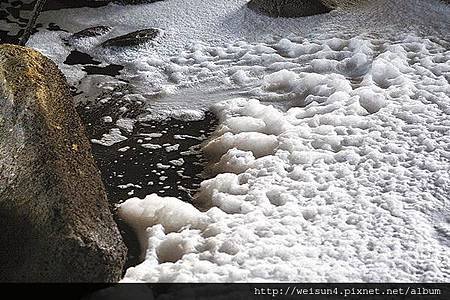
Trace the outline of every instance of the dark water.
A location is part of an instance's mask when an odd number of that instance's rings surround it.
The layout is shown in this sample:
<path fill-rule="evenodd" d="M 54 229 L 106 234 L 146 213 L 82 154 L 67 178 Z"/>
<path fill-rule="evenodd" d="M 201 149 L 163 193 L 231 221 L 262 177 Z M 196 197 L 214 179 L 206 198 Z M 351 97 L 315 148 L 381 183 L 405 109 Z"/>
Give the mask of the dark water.
<path fill-rule="evenodd" d="M 120 74 L 120 72 L 124 67 L 120 65 L 112 64 L 103 67 L 97 66 L 85 66 L 84 65 L 83 70 L 87 72 L 88 75 L 101 75 L 116 76 Z"/>
<path fill-rule="evenodd" d="M 72 65 L 83 65 L 83 70 L 89 75 L 106 75 L 114 77 L 120 74 L 120 72 L 124 67 L 120 65 L 113 64 L 109 64 L 104 66 L 97 66 L 101 64 L 101 62 L 95 60 L 89 55 L 85 53 L 81 52 L 77 50 L 73 50 L 66 58 L 63 64 Z"/>
<path fill-rule="evenodd" d="M 23 30 L 26 26 L 28 22 L 28 19 L 22 16 L 24 12 L 31 12 L 33 9 L 36 1 L 28 0 L 21 1 L 15 0 L 0 0 L 0 21 L 3 21 L 0 25 L 0 44 L 3 43 L 18 44 L 20 36 L 23 34 Z M 43 11 L 71 8 L 88 7 L 100 7 L 108 4 L 110 1 L 106 0 L 104 1 L 68 0 L 47 0 L 44 6 Z M 48 30 L 60 30 L 59 26 L 55 24 L 50 24 Z M 38 22 L 36 25 L 36 29 L 41 28 L 43 25 Z M 35 29 L 33 33 L 37 32 Z"/>
<path fill-rule="evenodd" d="M 161 196 L 175 197 L 190 203 L 203 179 L 201 175 L 206 161 L 200 150 L 200 145 L 215 128 L 217 123 L 213 114 L 207 112 L 204 120 L 194 121 L 181 121 L 173 118 L 136 123 L 132 132 L 121 131 L 128 139 L 111 146 L 105 146 L 93 143 L 92 148 L 94 157 L 101 172 L 110 203 L 114 205 L 132 197 L 143 198 L 147 195 L 155 193 Z M 78 111 L 84 122 L 89 138 L 94 139 L 99 139 L 112 128 L 117 128 L 115 121 L 120 118 L 133 118 L 142 112 L 142 107 L 131 102 L 127 102 L 122 96 L 112 96 L 108 103 L 103 104 L 98 102 L 78 106 Z M 129 250 L 127 268 L 139 263 L 140 249 L 137 238 L 131 228 L 116 216 L 116 220 Z M 157 149 L 149 149 L 142 146 L 149 143 L 162 146 Z M 107 124 L 103 120 L 103 116 L 111 116 L 113 122 Z M 127 113 L 120 112 L 119 107 L 127 107 Z"/>

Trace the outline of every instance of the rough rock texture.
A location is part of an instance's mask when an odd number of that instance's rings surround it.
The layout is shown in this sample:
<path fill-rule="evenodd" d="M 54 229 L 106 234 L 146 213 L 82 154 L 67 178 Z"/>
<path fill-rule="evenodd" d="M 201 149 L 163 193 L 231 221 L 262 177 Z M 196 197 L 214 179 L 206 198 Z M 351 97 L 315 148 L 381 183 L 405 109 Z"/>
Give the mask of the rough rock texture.
<path fill-rule="evenodd" d="M 45 11 L 49 10 L 62 9 L 69 8 L 90 7 L 99 7 L 104 6 L 109 4 L 113 0 L 75 0 L 77 1 L 71 0 L 47 0 L 44 6 L 43 10 Z"/>
<path fill-rule="evenodd" d="M 91 281 L 109 282 L 119 280 L 125 260 L 126 250 L 117 227 L 112 218 L 101 179 L 91 154 L 90 144 L 85 135 L 84 129 L 76 112 L 64 77 L 53 62 L 34 50 L 12 45 L 0 45 L 0 229 L 0 281 L 79 282 Z"/>
<path fill-rule="evenodd" d="M 111 31 L 112 28 L 108 26 L 100 26 L 91 27 L 77 32 L 72 35 L 72 38 L 77 39 L 83 38 L 90 37 L 100 36 L 105 34 Z"/>
<path fill-rule="evenodd" d="M 149 29 L 139 30 L 120 36 L 110 39 L 102 43 L 102 47 L 120 47 L 135 46 L 143 44 L 149 42 L 153 40 L 158 36 L 160 32 L 158 29 L 151 28 Z"/>
<path fill-rule="evenodd" d="M 333 9 L 334 5 L 328 0 L 252 0 L 248 3 L 248 7 L 258 12 L 274 17 L 298 17 L 307 16 L 325 13 L 329 12 Z"/>
<path fill-rule="evenodd" d="M 163 0 L 116 0 L 116 2 L 123 4 L 136 4 L 151 3 L 161 1 L 165 1 Z"/>

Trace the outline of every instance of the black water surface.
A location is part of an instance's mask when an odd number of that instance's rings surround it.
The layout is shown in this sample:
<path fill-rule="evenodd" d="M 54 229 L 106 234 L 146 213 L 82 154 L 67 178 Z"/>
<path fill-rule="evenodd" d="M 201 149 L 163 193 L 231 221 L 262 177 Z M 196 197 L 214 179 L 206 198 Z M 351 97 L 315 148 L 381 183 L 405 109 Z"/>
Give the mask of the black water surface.
<path fill-rule="evenodd" d="M 217 121 L 213 113 L 206 113 L 205 119 L 196 121 L 185 121 L 172 118 L 161 120 L 155 120 L 135 123 L 133 131 L 129 132 L 122 129 L 121 133 L 129 139 L 110 146 L 104 146 L 93 142 L 92 147 L 93 154 L 102 175 L 110 203 L 116 205 L 132 197 L 143 198 L 148 195 L 155 193 L 160 196 L 167 196 L 174 197 L 190 203 L 203 179 L 201 175 L 203 171 L 206 160 L 200 150 L 200 145 L 216 127 Z M 120 88 L 111 92 L 109 101 L 105 103 L 98 102 L 85 104 L 78 106 L 78 111 L 86 127 L 88 137 L 92 139 L 99 139 L 112 128 L 117 128 L 116 121 L 121 118 L 135 118 L 144 111 L 143 105 L 128 101 L 123 95 L 127 92 Z M 116 215 L 115 218 L 125 242 L 129 250 L 126 268 L 140 263 L 140 249 L 138 240 L 131 228 Z M 160 145 L 159 149 L 150 149 L 147 144 Z M 109 116 L 113 121 L 104 123 L 104 116 Z M 103 94 L 100 98 L 106 98 Z"/>
<path fill-rule="evenodd" d="M 120 65 L 115 64 L 111 64 L 103 67 L 97 66 L 85 66 L 84 65 L 83 70 L 87 72 L 88 75 L 105 75 L 114 77 L 120 74 L 120 72 L 124 67 Z"/>
<path fill-rule="evenodd" d="M 89 55 L 85 53 L 75 50 L 73 50 L 67 57 L 65 61 L 64 60 L 64 64 L 71 65 L 75 65 L 80 64 L 84 65 L 87 64 L 98 65 L 101 63 L 100 62 L 95 60 Z"/>

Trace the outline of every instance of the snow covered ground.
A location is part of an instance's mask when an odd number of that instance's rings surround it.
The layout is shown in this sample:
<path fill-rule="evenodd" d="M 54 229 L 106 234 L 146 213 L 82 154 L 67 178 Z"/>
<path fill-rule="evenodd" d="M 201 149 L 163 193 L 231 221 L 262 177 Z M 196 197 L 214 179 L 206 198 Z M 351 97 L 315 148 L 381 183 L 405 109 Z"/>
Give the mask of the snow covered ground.
<path fill-rule="evenodd" d="M 245 7 L 246 0 L 168 0 L 145 5 L 76 9 L 44 12 L 39 21 L 45 24 L 53 22 L 69 32 L 42 30 L 34 35 L 28 44 L 55 59 L 70 80 L 88 95 L 99 92 L 91 88 L 108 89 L 117 82 L 128 82 L 135 94 L 132 98 L 145 103 L 148 111 L 136 121 L 174 115 L 188 119 L 199 119 L 205 110 L 213 110 L 219 118 L 219 126 L 203 148 L 210 161 L 205 171 L 210 178 L 202 183 L 195 200 L 196 207 L 173 198 L 150 195 L 144 199 L 132 198 L 120 205 L 119 214 L 138 231 L 145 255 L 145 262 L 127 270 L 123 281 L 333 281 L 410 281 L 421 282 L 448 281 L 450 277 L 450 116 L 450 7 L 437 0 L 408 1 L 378 0 L 353 8 L 301 19 L 273 19 L 256 14 Z M 65 57 L 74 49 L 87 53 L 103 63 L 121 64 L 125 67 L 116 78 L 88 75 L 79 67 L 64 64 Z M 124 50 L 101 48 L 100 43 L 110 37 L 149 27 L 159 28 L 164 33 L 154 41 L 142 47 Z M 113 30 L 99 37 L 64 41 L 74 32 L 96 25 L 109 25 Z M 110 144 L 126 130 L 123 126 L 106 133 L 103 143 Z"/>

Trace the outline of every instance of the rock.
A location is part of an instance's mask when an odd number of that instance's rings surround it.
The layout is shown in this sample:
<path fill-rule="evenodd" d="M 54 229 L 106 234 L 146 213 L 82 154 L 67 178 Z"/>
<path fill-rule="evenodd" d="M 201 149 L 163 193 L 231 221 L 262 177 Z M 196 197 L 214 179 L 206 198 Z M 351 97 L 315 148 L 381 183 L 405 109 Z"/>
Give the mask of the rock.
<path fill-rule="evenodd" d="M 252 0 L 248 4 L 249 8 L 257 12 L 268 15 L 272 17 L 297 17 L 308 16 L 326 13 L 331 11 L 334 6 L 331 0 Z"/>
<path fill-rule="evenodd" d="M 57 0 L 55 1 L 47 0 L 45 5 L 43 9 L 43 11 L 57 10 L 62 9 L 74 8 L 89 7 L 95 8 L 104 6 L 109 4 L 113 0 L 76 0 L 78 1 L 70 0 Z"/>
<path fill-rule="evenodd" d="M 104 47 L 118 47 L 137 46 L 149 42 L 153 40 L 158 36 L 160 32 L 158 29 L 150 28 L 151 29 L 138 30 L 124 35 L 109 39 L 101 44 Z"/>
<path fill-rule="evenodd" d="M 116 0 L 117 3 L 124 4 L 129 4 L 133 5 L 138 4 L 150 3 L 162 1 L 164 0 Z"/>
<path fill-rule="evenodd" d="M 126 256 L 126 250 L 117 227 L 112 217 L 101 178 L 91 153 L 91 148 L 80 119 L 75 110 L 66 80 L 55 64 L 38 52 L 24 47 L 9 45 L 0 45 L 0 229 L 0 282 L 10 281 L 65 282 L 113 282 L 120 279 Z"/>
<path fill-rule="evenodd" d="M 70 38 L 73 39 L 79 39 L 83 38 L 100 36 L 105 34 L 111 31 L 112 28 L 108 26 L 97 26 L 93 27 L 87 28 L 86 29 L 79 31 L 73 34 Z"/>

